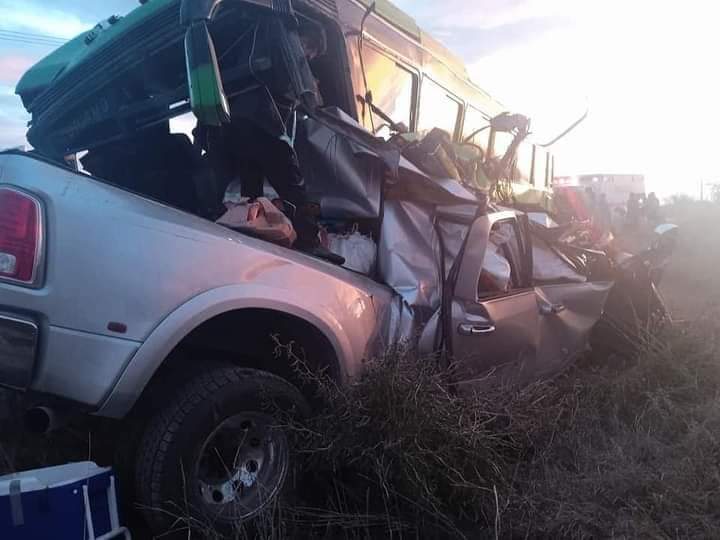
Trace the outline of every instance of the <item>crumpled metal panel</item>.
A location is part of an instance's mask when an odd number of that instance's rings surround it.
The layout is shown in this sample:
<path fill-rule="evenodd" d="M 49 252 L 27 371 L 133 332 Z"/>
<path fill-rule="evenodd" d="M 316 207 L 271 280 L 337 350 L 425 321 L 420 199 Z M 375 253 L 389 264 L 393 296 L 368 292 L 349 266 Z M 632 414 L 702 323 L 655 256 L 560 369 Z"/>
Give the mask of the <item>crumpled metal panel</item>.
<path fill-rule="evenodd" d="M 347 137 L 334 131 L 324 124 L 312 118 L 305 118 L 300 124 L 296 148 L 305 180 L 309 199 L 320 204 L 323 217 L 334 219 L 369 219 L 378 218 L 380 214 L 382 183 L 386 167 L 378 155 Z"/>
<path fill-rule="evenodd" d="M 397 296 L 389 307 L 389 314 L 387 328 L 387 332 L 388 340 L 385 344 L 394 345 L 404 345 L 413 346 L 422 330 L 422 326 L 416 319 L 415 312 L 411 306 L 409 306 L 402 296 Z"/>
<path fill-rule="evenodd" d="M 459 253 L 469 228 L 469 223 L 450 221 L 444 218 L 451 217 L 450 208 L 443 208 L 443 217 L 437 218 L 437 227 L 434 222 L 438 210 L 431 205 L 407 201 L 389 200 L 385 202 L 384 217 L 378 250 L 378 269 L 381 280 L 396 291 L 402 298 L 402 313 L 396 317 L 402 340 L 414 340 L 422 332 L 436 332 L 425 327 L 440 308 L 444 280 L 441 274 L 441 237 L 445 255 L 445 278 L 450 271 Z M 434 326 L 438 325 L 436 316 Z"/>
<path fill-rule="evenodd" d="M 399 295 L 398 303 L 392 307 L 388 317 L 388 343 L 403 341 L 415 342 L 432 316 L 440 309 L 444 282 L 458 255 L 468 231 L 477 214 L 478 205 L 485 203 L 456 180 L 430 178 L 388 144 L 370 136 L 351 118 L 335 107 L 322 110 L 317 118 L 306 117 L 300 122 L 296 144 L 310 200 L 320 202 L 323 217 L 346 220 L 379 218 L 382 210 L 382 225 L 378 248 L 378 277 Z M 444 250 L 445 276 L 442 275 L 441 250 Z M 383 191 L 386 199 L 382 207 Z"/>
<path fill-rule="evenodd" d="M 417 344 L 417 352 L 422 357 L 428 356 L 438 352 L 439 333 L 438 332 L 440 325 L 440 317 L 441 309 L 437 309 L 424 326 L 419 336 Z"/>
<path fill-rule="evenodd" d="M 432 314 L 432 307 L 440 304 L 440 281 L 437 237 L 433 225 L 434 207 L 427 205 L 423 205 L 408 201 L 388 200 L 385 205 L 384 216 L 378 249 L 378 268 L 381 280 L 402 296 L 406 303 L 416 311 L 416 315 L 422 319 L 422 312 L 427 312 L 425 320 Z"/>
<path fill-rule="evenodd" d="M 454 221 L 446 221 L 442 217 L 438 218 L 437 227 L 442 235 L 445 257 L 445 278 L 447 278 L 449 273 L 459 254 L 463 243 L 469 231 L 470 223 L 458 223 Z"/>
<path fill-rule="evenodd" d="M 469 204 L 478 205 L 478 198 L 455 179 L 438 179 L 429 177 L 408 160 L 401 156 L 399 160 L 397 176 L 389 181 L 389 192 L 396 198 L 421 202 L 436 205 L 458 205 Z"/>

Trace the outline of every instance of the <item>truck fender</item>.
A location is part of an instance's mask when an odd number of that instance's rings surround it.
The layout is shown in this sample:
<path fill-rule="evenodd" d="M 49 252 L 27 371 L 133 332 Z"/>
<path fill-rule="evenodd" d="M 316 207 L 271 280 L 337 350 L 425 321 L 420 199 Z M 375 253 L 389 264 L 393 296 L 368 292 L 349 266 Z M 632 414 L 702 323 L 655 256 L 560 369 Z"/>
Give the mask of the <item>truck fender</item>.
<path fill-rule="evenodd" d="M 210 290 L 195 296 L 168 315 L 151 333 L 128 363 L 109 395 L 97 413 L 102 417 L 122 418 L 131 410 L 155 372 L 172 351 L 188 334 L 208 320 L 225 313 L 245 309 L 265 309 L 277 311 L 300 318 L 317 328 L 328 340 L 340 362 L 338 367 L 341 378 L 346 375 L 342 359 L 353 358 L 350 342 L 341 325 L 329 310 L 321 306 L 309 304 L 307 295 L 300 296 L 287 289 L 279 289 L 255 284 L 249 285 L 229 285 Z"/>

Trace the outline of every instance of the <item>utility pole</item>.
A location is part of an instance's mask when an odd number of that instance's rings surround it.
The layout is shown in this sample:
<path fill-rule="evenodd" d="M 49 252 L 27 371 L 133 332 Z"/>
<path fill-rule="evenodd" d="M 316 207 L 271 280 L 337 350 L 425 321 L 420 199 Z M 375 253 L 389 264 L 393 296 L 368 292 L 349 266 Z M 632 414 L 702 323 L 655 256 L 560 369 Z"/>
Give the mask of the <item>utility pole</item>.
<path fill-rule="evenodd" d="M 700 180 L 700 200 L 701 202 L 704 201 L 704 181 L 702 180 Z"/>

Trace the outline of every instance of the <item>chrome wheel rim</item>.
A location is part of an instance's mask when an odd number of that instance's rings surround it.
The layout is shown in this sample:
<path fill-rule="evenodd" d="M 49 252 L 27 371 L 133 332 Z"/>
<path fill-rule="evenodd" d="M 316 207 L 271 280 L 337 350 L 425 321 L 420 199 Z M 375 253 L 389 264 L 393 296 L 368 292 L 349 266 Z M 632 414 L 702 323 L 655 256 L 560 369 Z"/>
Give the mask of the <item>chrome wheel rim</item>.
<path fill-rule="evenodd" d="M 199 493 L 202 502 L 219 519 L 235 522 L 251 518 L 273 501 L 281 489 L 287 475 L 289 457 L 288 444 L 285 434 L 276 426 L 272 416 L 257 412 L 245 412 L 230 417 L 219 424 L 203 442 L 196 467 Z"/>

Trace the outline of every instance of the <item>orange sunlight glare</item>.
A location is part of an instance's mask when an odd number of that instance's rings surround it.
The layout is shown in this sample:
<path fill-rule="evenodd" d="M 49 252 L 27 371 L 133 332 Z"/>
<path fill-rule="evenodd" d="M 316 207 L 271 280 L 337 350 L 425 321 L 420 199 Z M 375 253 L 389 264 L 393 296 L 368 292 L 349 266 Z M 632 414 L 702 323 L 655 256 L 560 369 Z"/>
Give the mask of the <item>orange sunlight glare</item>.
<path fill-rule="evenodd" d="M 580 127 L 555 147 L 559 175 L 591 172 L 632 173 L 646 174 L 649 188 L 664 196 L 682 192 L 697 196 L 700 181 L 720 179 L 720 167 L 715 161 L 716 148 L 715 126 L 720 123 L 720 107 L 716 104 L 720 93 L 720 76 L 711 55 L 719 49 L 717 22 L 720 18 L 720 3 L 709 0 L 688 0 L 680 2 L 637 0 L 609 0 L 598 2 L 571 0 L 536 1 L 530 3 L 570 18 L 571 23 L 565 30 L 555 31 L 521 46 L 486 57 L 469 67 L 472 77 L 502 101 L 532 116 L 537 140 L 550 139 L 590 106 L 590 116 Z"/>

